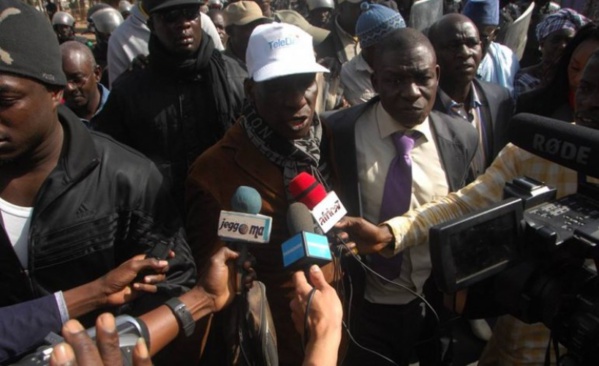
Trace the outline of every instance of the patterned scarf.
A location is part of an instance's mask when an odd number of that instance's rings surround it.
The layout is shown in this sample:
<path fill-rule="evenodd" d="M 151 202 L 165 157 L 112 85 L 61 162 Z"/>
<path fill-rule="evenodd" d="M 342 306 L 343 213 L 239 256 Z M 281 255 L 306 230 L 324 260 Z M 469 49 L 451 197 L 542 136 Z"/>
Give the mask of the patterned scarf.
<path fill-rule="evenodd" d="M 291 140 L 280 137 L 257 113 L 254 107 L 246 100 L 240 122 L 245 130 L 250 141 L 257 147 L 260 152 L 276 165 L 283 168 L 283 175 L 287 198 L 290 202 L 294 201 L 288 189 L 290 181 L 303 171 L 312 175 L 329 190 L 328 181 L 329 177 L 328 166 L 320 162 L 320 144 L 322 137 L 322 124 L 315 112 L 309 135 L 303 139 Z"/>

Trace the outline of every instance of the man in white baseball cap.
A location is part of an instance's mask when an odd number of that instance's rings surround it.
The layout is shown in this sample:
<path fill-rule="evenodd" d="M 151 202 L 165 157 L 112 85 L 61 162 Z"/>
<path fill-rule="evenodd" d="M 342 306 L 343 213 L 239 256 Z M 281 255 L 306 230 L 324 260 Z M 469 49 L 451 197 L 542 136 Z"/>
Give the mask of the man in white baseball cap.
<path fill-rule="evenodd" d="M 303 359 L 300 336 L 293 325 L 289 303 L 293 291 L 291 273 L 282 266 L 281 244 L 291 236 L 286 224 L 286 214 L 293 199 L 288 190 L 290 181 L 301 172 L 307 172 L 330 188 L 326 157 L 321 155 L 322 125 L 315 111 L 317 93 L 316 74 L 329 71 L 316 62 L 311 36 L 296 26 L 282 23 L 272 23 L 257 26 L 250 37 L 246 57 L 249 78 L 245 80 L 246 100 L 241 116 L 220 141 L 199 157 L 191 167 L 186 186 L 187 233 L 199 268 L 203 268 L 211 253 L 223 245 L 216 235 L 220 211 L 231 209 L 231 198 L 238 187 L 244 185 L 254 187 L 262 196 L 262 208 L 260 213 L 274 218 L 270 243 L 248 248 L 256 259 L 256 273 L 265 285 L 278 337 L 279 361 L 281 365 L 295 365 Z M 322 266 L 322 270 L 328 282 L 333 280 L 333 265 Z M 227 364 L 214 359 L 211 364 Z"/>

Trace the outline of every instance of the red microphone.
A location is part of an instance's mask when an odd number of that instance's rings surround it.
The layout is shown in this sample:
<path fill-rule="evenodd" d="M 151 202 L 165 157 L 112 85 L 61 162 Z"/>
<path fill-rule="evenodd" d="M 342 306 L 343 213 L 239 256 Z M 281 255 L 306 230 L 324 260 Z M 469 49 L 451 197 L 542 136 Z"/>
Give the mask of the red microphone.
<path fill-rule="evenodd" d="M 323 185 L 316 180 L 312 175 L 302 172 L 295 177 L 290 183 L 289 188 L 290 192 L 294 199 L 306 205 L 311 212 L 315 220 L 325 234 L 331 230 L 336 223 L 348 213 L 333 190 L 327 193 Z"/>
<path fill-rule="evenodd" d="M 323 185 L 318 182 L 313 176 L 305 172 L 301 172 L 289 183 L 289 191 L 295 200 L 304 204 L 311 210 L 327 196 L 327 193 Z"/>

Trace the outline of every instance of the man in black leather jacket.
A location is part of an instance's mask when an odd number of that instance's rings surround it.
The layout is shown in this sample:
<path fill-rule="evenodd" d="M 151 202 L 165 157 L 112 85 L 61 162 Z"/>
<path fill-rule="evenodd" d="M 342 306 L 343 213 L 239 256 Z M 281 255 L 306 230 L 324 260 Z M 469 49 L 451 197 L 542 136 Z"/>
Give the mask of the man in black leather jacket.
<path fill-rule="evenodd" d="M 141 152 L 153 160 L 171 187 L 171 192 L 179 209 L 183 212 L 184 183 L 189 167 L 198 156 L 222 137 L 232 122 L 235 105 L 242 99 L 233 97 L 228 84 L 225 57 L 215 47 L 210 37 L 204 35 L 201 27 L 200 0 L 143 0 L 144 7 L 150 14 L 148 22 L 151 32 L 149 43 L 149 63 L 147 67 L 135 70 L 122 76 L 113 85 L 110 96 L 103 110 L 91 122 L 96 130 L 107 133 L 119 141 Z"/>
<path fill-rule="evenodd" d="M 173 243 L 174 258 L 170 259 L 170 269 L 164 282 L 157 285 L 157 294 L 140 296 L 139 287 L 132 285 L 120 295 L 124 301 L 134 300 L 129 311 L 142 313 L 172 297 L 180 295 L 195 283 L 196 272 L 179 218 L 160 174 L 152 162 L 139 153 L 121 145 L 105 135 L 90 133 L 75 115 L 60 104 L 67 81 L 62 69 L 58 43 L 49 32 L 51 28 L 41 13 L 17 0 L 0 0 L 0 295 L 0 306 L 6 306 L 46 295 L 58 291 L 71 289 L 106 275 L 111 270 L 135 255 L 147 252 L 159 238 Z M 95 318 L 93 311 L 112 303 L 109 290 L 100 287 L 65 296 L 68 309 L 74 303 Z M 18 35 L 27 34 L 27 43 Z M 146 282 L 151 273 L 138 282 Z"/>

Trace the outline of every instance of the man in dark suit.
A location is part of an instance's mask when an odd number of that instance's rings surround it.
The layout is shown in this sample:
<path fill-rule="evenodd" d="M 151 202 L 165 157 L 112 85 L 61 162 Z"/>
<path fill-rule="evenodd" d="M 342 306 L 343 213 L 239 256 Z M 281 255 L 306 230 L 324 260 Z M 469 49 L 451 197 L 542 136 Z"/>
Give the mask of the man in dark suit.
<path fill-rule="evenodd" d="M 466 180 L 470 163 L 476 151 L 478 140 L 476 131 L 463 120 L 431 111 L 437 90 L 439 71 L 433 47 L 423 34 L 414 29 L 406 28 L 391 32 L 382 42 L 373 62 L 373 86 L 379 96 L 364 104 L 337 112 L 326 119 L 332 134 L 332 150 L 340 180 L 338 192 L 350 215 L 359 215 L 372 222 L 381 222 L 390 214 L 417 207 L 439 196 L 462 187 Z M 365 298 L 360 308 L 352 310 L 358 315 L 352 321 L 355 325 L 352 334 L 362 346 L 375 351 L 399 365 L 407 365 L 414 346 L 424 328 L 424 303 L 412 293 L 421 294 L 424 283 L 430 275 L 431 267 L 428 245 L 414 251 L 408 251 L 401 256 L 401 263 L 390 262 L 375 256 L 367 259 L 373 267 L 395 285 L 367 273 L 364 292 L 354 296 Z M 360 365 L 389 365 L 388 361 L 356 347 L 351 347 L 345 363 Z M 400 146 L 405 147 L 407 139 L 411 147 L 399 153 Z M 392 187 L 407 177 L 405 184 L 398 184 L 394 195 Z M 400 288 L 397 284 L 405 285 L 410 291 Z M 410 169 L 404 170 L 406 162 Z"/>
<path fill-rule="evenodd" d="M 441 71 L 436 101 L 433 109 L 442 113 L 457 117 L 469 122 L 479 131 L 479 148 L 473 162 L 471 180 L 483 173 L 507 142 L 506 137 L 508 123 L 513 113 L 514 108 L 513 101 L 507 89 L 498 85 L 481 81 L 476 78 L 476 73 L 482 57 L 482 45 L 477 28 L 470 19 L 460 14 L 455 13 L 446 15 L 436 22 L 429 31 L 429 38 L 435 50 Z"/>
<path fill-rule="evenodd" d="M 436 101 L 433 110 L 462 119 L 472 124 L 479 133 L 479 147 L 471 165 L 471 172 L 469 182 L 484 172 L 507 142 L 507 127 L 514 110 L 513 100 L 508 89 L 498 85 L 479 80 L 476 75 L 483 53 L 483 45 L 476 25 L 466 16 L 459 14 L 448 14 L 437 21 L 429 31 L 429 37 L 435 50 L 441 71 Z M 490 340 L 491 330 L 484 319 L 471 319 L 470 324 L 473 332 L 479 339 Z"/>

